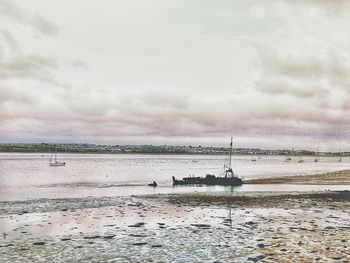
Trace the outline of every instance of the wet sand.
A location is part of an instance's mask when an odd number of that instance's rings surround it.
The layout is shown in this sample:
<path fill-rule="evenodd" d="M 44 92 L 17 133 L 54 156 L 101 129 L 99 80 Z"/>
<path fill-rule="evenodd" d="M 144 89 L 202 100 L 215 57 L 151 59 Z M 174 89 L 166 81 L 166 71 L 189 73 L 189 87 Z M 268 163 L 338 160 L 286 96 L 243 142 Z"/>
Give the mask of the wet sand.
<path fill-rule="evenodd" d="M 0 250 L 2 262 L 227 262 L 350 262 L 350 192 L 343 192 L 309 192 L 305 193 L 287 192 L 276 193 L 272 192 L 184 194 L 122 197 L 96 197 L 65 199 L 41 199 L 24 201 L 0 202 Z"/>
<path fill-rule="evenodd" d="M 278 177 L 268 178 L 251 179 L 243 181 L 246 184 L 294 184 L 325 185 L 350 185 L 350 170 L 344 170 L 340 171 L 330 172 L 324 174 L 308 175 L 290 176 Z"/>

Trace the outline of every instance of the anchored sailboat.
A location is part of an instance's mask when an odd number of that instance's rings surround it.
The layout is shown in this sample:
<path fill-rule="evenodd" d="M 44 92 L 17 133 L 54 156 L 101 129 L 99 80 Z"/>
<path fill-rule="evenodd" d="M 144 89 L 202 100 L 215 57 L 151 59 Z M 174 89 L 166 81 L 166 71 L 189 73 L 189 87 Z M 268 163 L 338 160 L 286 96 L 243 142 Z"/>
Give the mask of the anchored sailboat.
<path fill-rule="evenodd" d="M 317 147 L 317 151 L 315 153 L 315 157 L 314 162 L 319 162 L 320 158 L 318 157 L 319 153 L 319 149 Z"/>
<path fill-rule="evenodd" d="M 204 177 L 197 177 L 193 176 L 185 177 L 181 180 L 175 178 L 174 176 L 172 177 L 173 181 L 173 185 L 211 185 L 234 186 L 239 186 L 243 184 L 243 182 L 240 178 L 235 175 L 233 171 L 231 166 L 232 154 L 232 136 L 231 139 L 229 154 L 229 159 L 227 163 L 228 164 L 224 164 L 224 171 L 220 174 L 222 175 L 218 176 L 208 174 Z"/>
<path fill-rule="evenodd" d="M 53 152 L 50 158 L 49 165 L 52 166 L 65 166 L 66 164 L 66 162 L 63 162 L 57 161 L 57 147 L 54 154 Z"/>
<path fill-rule="evenodd" d="M 340 162 L 341 164 L 342 160 L 342 153 L 340 149 L 339 154 L 339 158 L 338 162 Z"/>

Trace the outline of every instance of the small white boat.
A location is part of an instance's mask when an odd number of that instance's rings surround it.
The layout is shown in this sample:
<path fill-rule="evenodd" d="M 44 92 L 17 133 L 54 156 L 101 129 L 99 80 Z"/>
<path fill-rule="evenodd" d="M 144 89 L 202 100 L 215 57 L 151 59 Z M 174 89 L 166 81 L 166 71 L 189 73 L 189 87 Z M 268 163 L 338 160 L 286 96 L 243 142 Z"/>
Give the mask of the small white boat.
<path fill-rule="evenodd" d="M 52 153 L 49 163 L 50 166 L 55 166 L 53 167 L 61 166 L 65 166 L 66 164 L 66 162 L 63 162 L 57 161 L 57 148 L 55 152 L 56 153 Z"/>
<path fill-rule="evenodd" d="M 340 149 L 339 153 L 339 157 L 338 162 L 341 163 L 343 162 L 342 157 L 342 153 Z"/>
<path fill-rule="evenodd" d="M 256 162 L 258 160 L 254 157 L 252 157 L 251 160 L 252 162 Z"/>
<path fill-rule="evenodd" d="M 300 155 L 298 162 L 299 163 L 304 163 L 303 157 L 301 156 Z"/>

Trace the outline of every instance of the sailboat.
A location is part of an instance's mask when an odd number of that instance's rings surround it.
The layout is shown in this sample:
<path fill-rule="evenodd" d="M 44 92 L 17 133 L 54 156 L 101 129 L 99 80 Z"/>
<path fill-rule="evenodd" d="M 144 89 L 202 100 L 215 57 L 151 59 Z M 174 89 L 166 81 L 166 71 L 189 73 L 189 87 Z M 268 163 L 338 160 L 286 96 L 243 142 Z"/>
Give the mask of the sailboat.
<path fill-rule="evenodd" d="M 57 161 L 57 147 L 54 154 L 53 152 L 50 158 L 49 165 L 52 166 L 65 166 L 66 164 L 66 162 L 63 162 Z"/>
<path fill-rule="evenodd" d="M 315 153 L 315 157 L 314 162 L 319 162 L 320 158 L 318 157 L 319 151 L 318 147 L 317 150 Z"/>
<path fill-rule="evenodd" d="M 342 156 L 340 154 L 338 162 L 342 162 Z"/>
<path fill-rule="evenodd" d="M 229 158 L 228 162 L 224 164 L 224 171 L 218 176 L 208 174 L 204 177 L 197 177 L 193 176 L 185 177 L 181 180 L 175 178 L 174 176 L 172 177 L 173 181 L 173 185 L 211 185 L 234 186 L 239 186 L 243 184 L 243 181 L 237 176 L 234 173 L 231 166 L 232 161 L 232 136 L 231 138 L 229 154 Z"/>
<path fill-rule="evenodd" d="M 302 156 L 299 156 L 298 164 L 299 163 L 303 163 L 304 161 Z"/>
<path fill-rule="evenodd" d="M 256 162 L 258 160 L 253 156 L 251 159 L 252 162 Z"/>
<path fill-rule="evenodd" d="M 290 150 L 285 160 L 285 162 L 291 162 L 292 161 L 291 154 L 291 153 Z M 292 151 L 294 152 L 294 147 Z"/>

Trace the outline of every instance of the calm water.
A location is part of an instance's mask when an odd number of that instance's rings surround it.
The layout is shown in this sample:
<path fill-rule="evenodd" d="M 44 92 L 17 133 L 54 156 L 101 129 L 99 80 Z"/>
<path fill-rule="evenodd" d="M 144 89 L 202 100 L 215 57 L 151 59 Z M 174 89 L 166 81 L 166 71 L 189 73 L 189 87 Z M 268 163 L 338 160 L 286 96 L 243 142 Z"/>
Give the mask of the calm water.
<path fill-rule="evenodd" d="M 218 187 L 172 187 L 171 176 L 181 178 L 190 174 L 203 176 L 207 173 L 218 174 L 222 171 L 226 156 L 161 155 L 121 155 L 99 154 L 59 154 L 60 160 L 68 162 L 65 167 L 52 167 L 48 165 L 50 154 L 36 154 L 0 153 L 0 200 L 12 200 L 34 198 L 97 196 L 124 195 L 159 193 L 169 193 L 203 191 L 232 191 L 232 188 Z M 350 169 L 350 158 L 343 158 L 343 162 L 339 163 L 338 158 L 322 157 L 318 163 L 313 163 L 314 157 L 304 157 L 304 163 L 297 163 L 297 157 L 290 162 L 285 162 L 285 156 L 263 156 L 253 163 L 250 156 L 235 156 L 233 164 L 236 172 L 240 177 L 249 178 L 309 174 L 346 169 Z M 297 190 L 345 189 L 350 190 L 349 186 L 302 186 L 280 185 L 247 185 L 233 189 L 233 191 Z M 146 185 L 155 180 L 159 186 L 155 189 Z"/>

